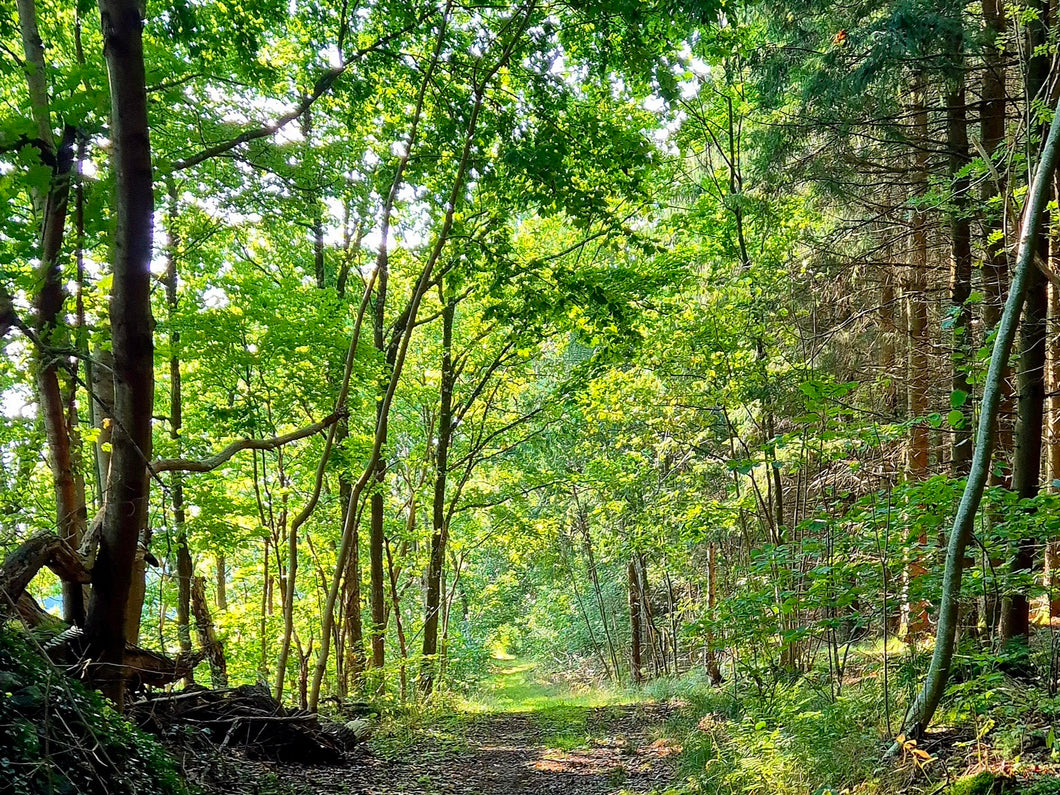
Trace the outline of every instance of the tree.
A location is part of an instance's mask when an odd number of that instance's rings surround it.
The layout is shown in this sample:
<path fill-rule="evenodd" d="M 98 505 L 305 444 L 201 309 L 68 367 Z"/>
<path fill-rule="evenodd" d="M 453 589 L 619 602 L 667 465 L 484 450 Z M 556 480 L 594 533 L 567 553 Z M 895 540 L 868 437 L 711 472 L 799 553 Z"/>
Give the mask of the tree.
<path fill-rule="evenodd" d="M 150 274 L 154 197 L 142 36 L 143 14 L 139 3 L 129 0 L 101 0 L 100 11 L 110 86 L 112 161 L 115 178 L 115 227 L 113 244 L 111 306 L 111 343 L 114 360 L 115 390 L 111 463 L 105 504 L 85 626 L 88 648 L 100 665 L 94 675 L 108 695 L 120 706 L 123 700 L 125 672 L 122 667 L 125 644 L 125 620 L 136 548 L 147 510 L 153 400 L 153 324 L 150 301 Z"/>

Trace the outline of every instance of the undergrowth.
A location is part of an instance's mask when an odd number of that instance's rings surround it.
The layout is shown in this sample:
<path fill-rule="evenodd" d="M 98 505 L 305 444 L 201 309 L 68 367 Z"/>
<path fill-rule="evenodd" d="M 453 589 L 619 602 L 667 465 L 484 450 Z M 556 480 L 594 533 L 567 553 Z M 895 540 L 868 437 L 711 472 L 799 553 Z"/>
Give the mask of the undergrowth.
<path fill-rule="evenodd" d="M 14 795 L 184 795 L 188 792 L 175 766 L 156 740 L 133 727 L 104 702 L 101 696 L 68 677 L 34 650 L 31 640 L 20 631 L 8 626 L 0 626 L 0 791 Z"/>
<path fill-rule="evenodd" d="M 678 795 L 889 795 L 899 793 L 994 795 L 1017 792 L 1038 795 L 1060 795 L 1060 699 L 1048 674 L 1056 665 L 1042 650 L 1017 650 L 998 655 L 961 655 L 933 730 L 920 744 L 906 741 L 896 759 L 883 758 L 898 728 L 902 707 L 929 650 L 892 656 L 886 700 L 879 650 L 867 647 L 855 651 L 846 684 L 837 691 L 824 672 L 816 671 L 800 676 L 776 676 L 765 686 L 746 678 L 734 688 L 731 680 L 721 688 L 711 687 L 700 674 L 646 684 L 644 694 L 657 699 L 681 699 L 690 705 L 672 731 L 684 737 Z"/>

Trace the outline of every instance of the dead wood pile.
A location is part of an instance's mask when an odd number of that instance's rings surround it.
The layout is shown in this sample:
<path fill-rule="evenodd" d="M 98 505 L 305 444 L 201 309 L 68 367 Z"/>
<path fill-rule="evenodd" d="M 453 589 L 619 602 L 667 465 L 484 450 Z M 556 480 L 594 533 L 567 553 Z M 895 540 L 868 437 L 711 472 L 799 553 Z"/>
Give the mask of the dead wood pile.
<path fill-rule="evenodd" d="M 180 692 L 151 694 L 127 707 L 129 717 L 142 728 L 171 739 L 185 727 L 206 738 L 217 747 L 241 750 L 250 758 L 313 764 L 335 762 L 358 742 L 353 732 L 340 723 L 329 721 L 313 713 L 287 708 L 275 701 L 264 686 L 254 685 L 221 690 L 191 689 Z"/>

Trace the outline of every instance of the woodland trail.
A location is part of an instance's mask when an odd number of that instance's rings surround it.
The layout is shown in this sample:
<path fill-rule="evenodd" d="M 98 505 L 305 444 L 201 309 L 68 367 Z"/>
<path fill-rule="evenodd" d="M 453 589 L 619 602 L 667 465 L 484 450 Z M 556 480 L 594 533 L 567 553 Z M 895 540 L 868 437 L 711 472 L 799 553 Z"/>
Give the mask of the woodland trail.
<path fill-rule="evenodd" d="M 526 681 L 526 668 L 515 664 L 507 669 L 507 681 L 489 697 L 490 706 L 509 708 L 505 711 L 454 714 L 401 737 L 380 738 L 339 767 L 307 767 L 277 771 L 284 783 L 299 794 L 394 795 L 602 795 L 662 793 L 673 782 L 679 748 L 667 734 L 667 726 L 677 707 L 654 702 L 595 705 L 554 699 L 542 686 Z"/>

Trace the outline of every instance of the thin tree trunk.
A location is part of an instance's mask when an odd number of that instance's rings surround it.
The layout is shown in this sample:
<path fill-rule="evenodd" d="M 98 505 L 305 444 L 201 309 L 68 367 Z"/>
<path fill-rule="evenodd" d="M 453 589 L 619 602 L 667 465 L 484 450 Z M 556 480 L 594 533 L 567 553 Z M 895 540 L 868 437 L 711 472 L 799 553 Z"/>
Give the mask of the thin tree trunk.
<path fill-rule="evenodd" d="M 1002 0 L 982 0 L 982 12 L 985 28 L 983 52 L 984 65 L 981 92 L 980 134 L 984 152 L 992 158 L 1005 141 L 1006 107 L 1006 61 L 1001 49 L 1004 44 L 1006 29 Z M 984 288 L 983 325 L 989 334 L 1000 322 L 1009 286 L 1009 263 L 1006 251 L 1006 241 L 1001 234 L 1004 229 L 1004 219 L 988 219 L 984 226 L 983 284 Z M 995 424 L 995 464 L 990 470 L 988 482 L 989 487 L 1010 488 L 1015 414 L 1013 399 L 1012 371 L 1006 362 L 999 399 L 999 408 Z M 982 596 L 981 621 L 992 634 L 1000 622 L 999 602 L 992 594 Z M 982 206 L 988 206 L 1008 190 L 1001 182 L 1001 171 L 995 170 L 993 178 L 984 181 L 982 191 Z M 1001 560 L 990 560 L 991 567 L 1000 567 Z M 987 521 L 993 524 L 998 518 L 988 514 Z"/>
<path fill-rule="evenodd" d="M 175 182 L 169 180 L 167 186 L 169 205 L 167 229 L 169 240 L 167 269 L 165 276 L 167 305 L 170 327 L 170 355 L 169 362 L 170 384 L 170 415 L 169 430 L 176 458 L 182 457 L 182 410 L 181 345 L 180 334 L 176 324 L 179 305 L 178 290 L 178 263 L 180 240 L 178 229 L 177 191 Z M 178 594 L 176 614 L 178 640 L 181 650 L 186 652 L 191 650 L 191 595 L 194 566 L 188 543 L 182 472 L 174 469 L 170 474 L 170 483 L 174 529 Z M 143 576 L 143 550 L 139 550 L 137 558 L 140 563 L 138 575 Z"/>
<path fill-rule="evenodd" d="M 425 695 L 431 694 L 435 678 L 439 617 L 442 589 L 441 581 L 445 560 L 448 524 L 446 517 L 446 489 L 448 469 L 448 456 L 452 433 L 454 372 L 452 344 L 456 299 L 452 297 L 446 299 L 443 291 L 441 376 L 437 436 L 435 448 L 435 478 L 432 503 L 432 537 L 426 587 L 425 618 L 422 649 L 423 659 L 419 686 Z"/>
<path fill-rule="evenodd" d="M 345 592 L 343 608 L 347 639 L 344 671 L 347 689 L 360 690 L 366 665 L 363 633 L 359 535 L 360 515 L 347 518 L 346 511 L 353 511 L 359 515 L 360 508 L 351 504 L 352 483 L 340 476 L 340 498 L 342 502 L 343 524 L 350 523 L 351 531 L 351 548 L 344 575 L 344 586 Z"/>
<path fill-rule="evenodd" d="M 642 660 L 642 641 L 643 633 L 640 598 L 640 589 L 635 562 L 632 557 L 627 564 L 627 580 L 631 635 L 631 650 L 630 659 L 632 680 L 638 685 L 643 681 Z"/>
<path fill-rule="evenodd" d="M 227 591 L 226 587 L 227 583 L 227 570 L 226 557 L 223 552 L 217 552 L 215 558 L 215 606 L 220 610 L 224 611 L 228 609 Z"/>
<path fill-rule="evenodd" d="M 1047 346 L 1048 364 L 1047 368 L 1049 404 L 1047 436 L 1046 475 L 1045 481 L 1054 493 L 1060 490 L 1057 484 L 1060 479 L 1060 334 L 1060 287 L 1055 283 L 1049 283 L 1049 316 L 1048 325 L 1050 336 Z M 1054 540 L 1047 543 L 1045 550 L 1045 584 L 1048 590 L 1043 609 L 1044 618 L 1051 619 L 1060 615 L 1060 543 Z M 1055 274 L 1060 266 L 1060 231 L 1054 223 L 1050 239 L 1050 268 Z M 1060 173 L 1054 176 L 1054 195 L 1060 195 Z"/>
<path fill-rule="evenodd" d="M 384 519 L 385 503 L 383 491 L 386 485 L 385 474 L 385 463 L 381 458 L 377 464 L 374 476 L 374 485 L 370 500 L 370 542 L 369 556 L 370 578 L 370 609 L 371 619 L 370 642 L 372 652 L 371 668 L 382 669 L 385 662 L 385 638 L 386 616 L 384 563 L 385 549 L 385 530 Z M 385 420 L 380 416 L 380 422 L 385 424 Z"/>
<path fill-rule="evenodd" d="M 46 194 L 34 193 L 34 208 L 42 218 L 40 233 L 40 263 L 36 272 L 34 300 L 36 313 L 35 332 L 41 344 L 47 347 L 62 347 L 67 337 L 62 315 L 65 298 L 61 260 L 75 151 L 76 131 L 71 125 L 67 127 L 57 148 L 52 131 L 44 47 L 37 28 L 35 0 L 18 0 L 17 7 L 25 61 L 25 74 L 30 96 L 32 117 L 36 123 L 42 164 L 51 167 L 51 179 Z M 48 448 L 48 461 L 52 471 L 59 535 L 76 549 L 88 518 L 83 493 L 79 501 L 72 439 L 60 377 L 67 377 L 62 370 L 62 359 L 47 350 L 39 350 L 36 370 L 37 389 Z M 80 625 L 85 621 L 83 591 L 80 585 L 63 583 L 63 614 L 68 622 Z M 71 385 L 67 390 L 72 397 L 73 390 Z"/>
<path fill-rule="evenodd" d="M 396 632 L 398 637 L 400 658 L 399 669 L 400 691 L 400 700 L 403 705 L 407 699 L 407 668 L 408 650 L 400 610 L 400 598 L 397 588 L 397 577 L 388 541 L 385 546 L 390 595 L 392 603 Z M 414 502 L 410 510 L 415 511 Z"/>
<path fill-rule="evenodd" d="M 952 375 L 951 407 L 960 413 L 960 422 L 952 428 L 951 469 L 955 477 L 965 477 L 971 465 L 973 416 L 972 389 L 969 375 L 973 354 L 970 305 L 972 270 L 971 223 L 967 210 L 968 177 L 960 175 L 963 168 L 970 162 L 967 121 L 962 32 L 957 32 L 953 46 L 952 73 L 953 88 L 946 95 L 948 168 L 951 181 L 954 207 L 950 217 L 951 273 L 951 291 L 953 342 L 951 357 Z"/>
<path fill-rule="evenodd" d="M 908 361 L 907 393 L 908 415 L 911 423 L 907 454 L 906 477 L 912 483 L 924 480 L 928 476 L 930 441 L 926 419 L 930 386 L 930 349 L 932 344 L 928 333 L 927 282 L 928 247 L 925 211 L 920 207 L 912 208 L 910 266 L 906 288 L 909 356 Z M 912 595 L 924 573 L 923 550 L 927 543 L 926 533 L 911 541 L 905 573 L 902 630 L 904 636 L 917 635 L 928 628 L 926 604 Z M 919 145 L 914 156 L 915 190 L 914 198 L 920 198 L 928 190 L 928 164 L 925 144 L 928 140 L 928 123 L 923 74 L 918 74 L 914 88 L 914 105 L 912 109 L 915 138 Z"/>
<path fill-rule="evenodd" d="M 1040 482 L 1045 395 L 1045 377 L 1048 301 L 1046 277 L 1037 266 L 1027 276 L 1026 293 L 1020 337 L 1020 355 L 1017 376 L 1017 422 L 1011 487 L 1021 500 L 1037 496 Z M 1030 6 L 1038 11 L 1038 17 L 1028 22 L 1028 51 L 1031 55 L 1027 68 L 1026 100 L 1029 118 L 1035 113 L 1029 107 L 1045 88 L 1049 72 L 1049 56 L 1038 51 L 1046 46 L 1049 5 L 1048 0 L 1039 0 Z M 1017 592 L 1007 594 L 1003 601 L 999 634 L 1002 642 L 1028 637 L 1030 620 L 1030 601 L 1025 583 Z M 1032 538 L 1022 538 L 1017 541 L 1010 571 L 1015 577 L 1028 580 L 1032 577 L 1037 541 Z M 1044 263 L 1050 261 L 1046 214 L 1034 241 L 1035 255 Z M 1053 180 L 1049 179 L 1045 189 L 1051 189 Z"/>

